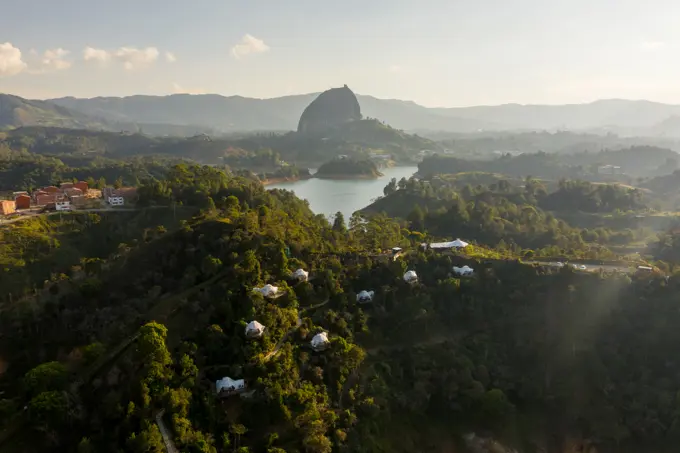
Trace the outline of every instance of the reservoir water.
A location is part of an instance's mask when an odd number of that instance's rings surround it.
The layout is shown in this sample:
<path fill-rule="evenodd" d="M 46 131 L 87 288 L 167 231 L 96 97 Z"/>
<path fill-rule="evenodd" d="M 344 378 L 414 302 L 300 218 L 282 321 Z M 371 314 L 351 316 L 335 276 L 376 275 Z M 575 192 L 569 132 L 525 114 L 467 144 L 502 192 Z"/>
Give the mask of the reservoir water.
<path fill-rule="evenodd" d="M 376 198 L 383 195 L 383 189 L 393 177 L 399 180 L 403 177 L 408 178 L 417 172 L 417 167 L 394 167 L 381 169 L 383 176 L 377 179 L 365 180 L 336 180 L 315 178 L 299 181 L 268 185 L 266 189 L 281 189 L 292 190 L 300 198 L 308 200 L 311 208 L 315 213 L 327 216 L 333 216 L 338 211 L 342 212 L 347 222 L 354 212 L 367 206 Z"/>

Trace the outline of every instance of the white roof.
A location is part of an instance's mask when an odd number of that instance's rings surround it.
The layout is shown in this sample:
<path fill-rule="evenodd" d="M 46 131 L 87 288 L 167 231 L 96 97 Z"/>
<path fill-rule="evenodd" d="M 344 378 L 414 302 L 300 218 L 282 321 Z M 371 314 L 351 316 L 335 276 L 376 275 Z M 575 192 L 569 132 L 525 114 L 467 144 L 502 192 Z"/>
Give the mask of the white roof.
<path fill-rule="evenodd" d="M 394 252 L 402 251 L 402 248 L 398 247 L 393 247 L 391 250 Z"/>
<path fill-rule="evenodd" d="M 469 244 L 466 242 L 459 239 L 456 239 L 456 240 L 448 242 L 435 243 L 431 243 L 429 244 L 430 248 L 463 248 L 468 246 Z"/>
<path fill-rule="evenodd" d="M 472 273 L 473 271 L 474 270 L 470 267 L 466 265 L 462 266 L 464 267 L 459 267 L 455 266 L 453 267 L 453 271 L 457 273 L 462 274 Z"/>
<path fill-rule="evenodd" d="M 245 388 L 245 383 L 243 379 L 234 380 L 229 377 L 224 377 L 216 382 L 216 390 L 218 394 L 223 390 L 231 391 L 236 390 L 241 390 Z"/>
<path fill-rule="evenodd" d="M 302 280 L 306 280 L 308 278 L 308 274 L 310 274 L 303 269 L 297 269 L 294 273 L 293 275 L 294 277 Z"/>
<path fill-rule="evenodd" d="M 276 287 L 270 284 L 268 284 L 261 288 L 255 288 L 255 291 L 259 292 L 264 295 L 262 296 L 268 297 L 275 296 L 278 292 L 278 287 Z"/>
<path fill-rule="evenodd" d="M 329 343 L 329 338 L 328 340 L 327 332 L 322 332 L 317 334 L 313 337 L 311 341 L 311 345 L 313 348 L 317 348 Z"/>
<path fill-rule="evenodd" d="M 374 291 L 369 291 L 363 290 L 356 296 L 357 301 L 366 300 L 370 300 L 372 299 L 374 295 Z"/>
<path fill-rule="evenodd" d="M 255 320 L 253 320 L 247 325 L 245 330 L 246 334 L 253 333 L 260 333 L 264 331 L 265 327 L 265 326 Z"/>
<path fill-rule="evenodd" d="M 416 272 L 412 270 L 410 270 L 406 272 L 403 277 L 406 282 L 408 282 L 413 281 L 418 279 Z"/>

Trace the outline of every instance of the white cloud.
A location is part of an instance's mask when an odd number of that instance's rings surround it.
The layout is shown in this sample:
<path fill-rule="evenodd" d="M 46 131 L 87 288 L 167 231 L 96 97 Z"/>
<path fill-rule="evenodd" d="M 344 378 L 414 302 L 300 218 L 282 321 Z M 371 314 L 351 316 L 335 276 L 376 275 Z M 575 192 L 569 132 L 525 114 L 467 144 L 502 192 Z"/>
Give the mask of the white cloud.
<path fill-rule="evenodd" d="M 103 64 L 110 62 L 120 62 L 126 70 L 133 70 L 145 67 L 153 63 L 158 60 L 160 54 L 159 50 L 155 47 L 138 48 L 134 47 L 121 47 L 115 50 L 111 51 L 89 47 L 86 47 L 83 52 L 83 59 L 86 61 L 96 62 Z M 174 58 L 174 55 L 166 52 L 166 60 L 169 54 Z"/>
<path fill-rule="evenodd" d="M 138 49 L 134 47 L 121 47 L 113 53 L 114 58 L 122 63 L 126 70 L 132 70 L 140 68 L 155 62 L 158 58 L 160 53 L 156 47 L 147 47 L 142 49 Z"/>
<path fill-rule="evenodd" d="M 175 55 L 171 52 L 167 51 L 165 53 L 165 60 L 169 63 L 173 63 L 177 61 L 177 59 Z"/>
<path fill-rule="evenodd" d="M 72 63 L 64 58 L 71 52 L 62 48 L 58 48 L 56 49 L 49 49 L 44 52 L 41 61 L 40 70 L 41 72 L 65 70 L 71 67 Z"/>
<path fill-rule="evenodd" d="M 0 43 L 0 77 L 5 76 L 10 76 L 18 74 L 27 69 L 27 64 L 22 59 L 22 54 L 20 50 L 12 45 L 9 41 L 4 43 Z"/>
<path fill-rule="evenodd" d="M 83 51 L 83 59 L 86 61 L 91 61 L 95 62 L 104 63 L 108 62 L 111 58 L 111 54 L 107 51 L 102 49 L 98 49 L 90 47 L 86 47 Z"/>
<path fill-rule="evenodd" d="M 263 53 L 269 51 L 270 47 L 262 40 L 257 38 L 249 34 L 245 34 L 240 41 L 231 48 L 231 54 L 234 58 L 239 59 L 250 54 Z"/>
<path fill-rule="evenodd" d="M 206 92 L 205 90 L 198 88 L 185 88 L 176 82 L 175 81 L 172 85 L 172 92 L 175 94 L 205 94 Z"/>
<path fill-rule="evenodd" d="M 644 41 L 639 44 L 639 48 L 642 50 L 647 51 L 653 51 L 658 50 L 664 47 L 665 47 L 666 43 L 662 41 Z"/>

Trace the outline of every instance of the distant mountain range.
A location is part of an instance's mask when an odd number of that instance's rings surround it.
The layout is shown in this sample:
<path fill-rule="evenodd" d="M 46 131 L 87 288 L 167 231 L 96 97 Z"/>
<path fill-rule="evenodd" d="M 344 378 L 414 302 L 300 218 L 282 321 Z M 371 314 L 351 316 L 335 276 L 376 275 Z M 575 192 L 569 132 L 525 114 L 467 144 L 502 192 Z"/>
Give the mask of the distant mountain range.
<path fill-rule="evenodd" d="M 33 125 L 112 130 L 137 130 L 156 135 L 189 135 L 199 133 L 228 133 L 233 132 L 295 130 L 303 110 L 314 100 L 318 93 L 314 93 L 267 99 L 258 99 L 235 96 L 181 94 L 166 96 L 103 97 L 84 99 L 69 97 L 40 101 L 27 100 L 16 96 L 0 94 L 0 129 L 4 129 Z M 680 106 L 644 101 L 614 100 L 601 100 L 586 104 L 558 105 L 522 105 L 516 104 L 455 108 L 427 108 L 410 101 L 376 99 L 371 96 L 357 95 L 364 117 L 376 118 L 396 128 L 424 133 L 435 131 L 463 133 L 486 131 L 535 130 L 566 130 L 596 132 L 609 132 L 625 135 L 680 137 Z"/>

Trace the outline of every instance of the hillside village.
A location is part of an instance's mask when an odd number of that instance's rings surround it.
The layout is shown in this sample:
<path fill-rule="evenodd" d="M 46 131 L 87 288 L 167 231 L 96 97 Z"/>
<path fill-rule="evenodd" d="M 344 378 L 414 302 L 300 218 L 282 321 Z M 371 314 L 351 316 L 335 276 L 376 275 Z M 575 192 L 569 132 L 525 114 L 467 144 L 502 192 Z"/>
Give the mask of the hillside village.
<path fill-rule="evenodd" d="M 8 218 L 52 211 L 65 211 L 103 209 L 133 205 L 137 198 L 137 189 L 133 187 L 106 187 L 99 189 L 89 187 L 88 183 L 82 180 L 77 182 L 62 182 L 58 187 L 53 185 L 42 187 L 31 192 L 25 191 L 17 191 L 12 193 L 9 199 L 0 200 L 0 216 Z"/>

